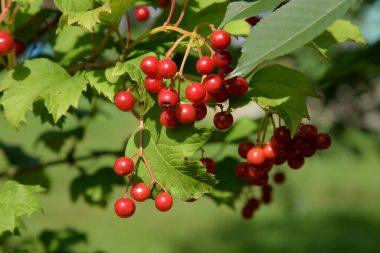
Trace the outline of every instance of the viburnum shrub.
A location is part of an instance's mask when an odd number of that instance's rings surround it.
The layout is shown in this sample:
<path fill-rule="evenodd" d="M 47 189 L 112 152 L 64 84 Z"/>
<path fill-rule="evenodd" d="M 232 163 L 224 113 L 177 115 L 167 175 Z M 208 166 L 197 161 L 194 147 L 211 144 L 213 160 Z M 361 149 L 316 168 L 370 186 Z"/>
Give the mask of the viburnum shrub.
<path fill-rule="evenodd" d="M 306 97 L 323 98 L 306 75 L 298 70 L 293 61 L 277 61 L 279 57 L 285 57 L 301 47 L 307 46 L 328 58 L 327 51 L 332 44 L 361 37 L 359 31 L 348 21 L 336 20 L 348 10 L 354 0 L 294 0 L 290 1 L 270 0 L 223 2 L 196 0 L 188 6 L 188 1 L 150 1 L 149 6 L 141 5 L 141 1 L 119 0 L 80 1 L 76 0 L 54 0 L 55 5 L 42 11 L 36 0 L 1 0 L 0 57 L 3 71 L 0 85 L 1 111 L 12 126 L 17 127 L 25 121 L 28 110 L 43 121 L 62 128 L 68 116 L 78 119 L 78 126 L 72 129 L 54 130 L 42 134 L 38 140 L 56 152 L 66 153 L 65 159 L 28 166 L 15 162 L 17 170 L 5 170 L 1 178 L 14 179 L 21 174 L 35 172 L 64 162 L 78 169 L 80 174 L 71 184 L 73 202 L 81 196 L 90 204 L 105 206 L 114 185 L 127 185 L 114 204 L 115 214 L 123 218 L 131 217 L 137 208 L 134 202 L 153 201 L 157 210 L 163 212 L 169 211 L 177 201 L 194 201 L 205 195 L 219 203 L 231 206 L 240 205 L 243 218 L 249 219 L 260 206 L 271 202 L 275 185 L 284 183 L 289 170 L 297 170 L 304 166 L 306 159 L 331 146 L 331 137 L 326 133 L 321 132 L 311 123 L 306 101 Z M 129 137 L 124 150 L 92 151 L 87 155 L 78 155 L 77 148 L 92 120 L 104 113 L 100 107 L 105 101 L 114 104 L 115 113 L 136 118 L 139 123 L 135 132 L 132 120 L 124 126 L 132 133 Z M 79 162 L 98 158 L 109 154 L 115 157 L 114 167 L 98 168 L 89 171 Z M 24 212 L 8 212 L 6 219 L 10 219 L 39 210 L 38 200 L 30 198 L 23 203 L 30 208 Z M 4 186 L 17 197 L 17 186 L 30 193 L 41 189 L 27 187 L 9 180 Z M 235 154 L 229 157 L 208 143 L 234 146 Z M 77 109 L 81 98 L 88 101 L 90 109 Z M 252 115 L 249 119 L 241 117 L 242 106 Z M 96 197 L 93 189 L 96 185 L 103 190 Z M 322 41 L 324 33 L 336 40 Z M 107 139 L 107 128 L 98 132 Z M 257 121 L 261 122 L 255 128 L 249 127 Z M 251 187 L 259 188 L 259 195 Z M 71 145 L 68 151 L 62 147 Z"/>

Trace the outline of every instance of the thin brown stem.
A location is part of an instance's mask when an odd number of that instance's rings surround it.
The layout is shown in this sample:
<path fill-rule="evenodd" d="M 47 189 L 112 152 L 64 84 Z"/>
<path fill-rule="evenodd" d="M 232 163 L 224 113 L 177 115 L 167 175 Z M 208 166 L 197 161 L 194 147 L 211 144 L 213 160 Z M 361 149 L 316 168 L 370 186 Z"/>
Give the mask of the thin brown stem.
<path fill-rule="evenodd" d="M 97 55 L 97 51 L 95 43 L 95 37 L 93 32 L 92 31 L 91 36 L 92 51 L 92 56 Z"/>
<path fill-rule="evenodd" d="M 171 7 L 169 15 L 167 19 L 163 25 L 164 26 L 165 26 L 169 25 L 171 21 L 174 14 L 175 7 L 176 1 L 177 0 L 171 0 Z"/>
<path fill-rule="evenodd" d="M 179 75 L 182 80 L 183 77 L 183 70 L 187 59 L 190 52 L 190 50 L 194 41 L 194 38 L 191 38 L 188 45 L 182 61 L 181 66 L 179 71 Z"/>
<path fill-rule="evenodd" d="M 176 41 L 173 45 L 167 52 L 165 56 L 165 58 L 170 58 L 170 56 L 173 52 L 183 40 L 187 37 L 188 37 L 188 35 L 184 35 L 182 36 L 178 39 Z"/>
<path fill-rule="evenodd" d="M 113 60 L 115 61 L 111 61 L 93 62 L 86 62 L 73 66 L 67 67 L 66 70 L 69 74 L 74 74 L 78 71 L 85 69 L 101 69 L 113 66 L 117 63 L 117 60 Z"/>
<path fill-rule="evenodd" d="M 127 11 L 126 16 L 127 30 L 126 37 L 126 41 L 125 50 L 127 51 L 129 47 L 130 43 L 131 34 L 130 29 L 130 18 L 128 13 Z"/>
<path fill-rule="evenodd" d="M 196 41 L 197 48 L 198 50 L 199 58 L 202 58 L 203 56 L 202 48 L 201 47 L 198 39 L 194 40 Z"/>
<path fill-rule="evenodd" d="M 177 21 L 174 25 L 175 26 L 179 26 L 179 25 L 181 22 L 184 16 L 187 6 L 188 0 L 184 0 L 184 1 L 181 11 L 180 15 Z"/>
<path fill-rule="evenodd" d="M 156 179 L 149 165 L 148 161 L 144 155 L 142 155 L 142 158 L 145 164 L 149 174 L 152 180 L 150 184 L 156 184 L 160 186 L 165 192 L 168 192 L 166 188 Z"/>

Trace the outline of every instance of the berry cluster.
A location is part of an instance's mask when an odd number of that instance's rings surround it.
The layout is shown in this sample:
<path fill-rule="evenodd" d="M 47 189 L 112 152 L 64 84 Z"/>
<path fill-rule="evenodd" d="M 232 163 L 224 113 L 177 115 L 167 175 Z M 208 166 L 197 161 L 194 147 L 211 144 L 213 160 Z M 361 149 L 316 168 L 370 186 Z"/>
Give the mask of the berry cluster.
<path fill-rule="evenodd" d="M 271 202 L 272 187 L 269 184 L 269 173 L 272 169 L 274 165 L 283 165 L 286 161 L 290 168 L 295 170 L 301 168 L 304 164 L 305 158 L 313 156 L 317 150 L 324 150 L 330 147 L 331 143 L 331 139 L 329 135 L 324 133 L 318 133 L 317 128 L 311 124 L 301 124 L 297 132 L 292 139 L 289 129 L 283 126 L 276 129 L 267 144 L 259 143 L 255 144 L 249 141 L 241 143 L 238 148 L 239 155 L 247 161 L 236 164 L 235 171 L 236 175 L 240 178 L 248 181 L 248 184 L 252 186 L 260 186 L 262 190 L 262 196 L 260 200 L 253 198 L 249 199 L 243 208 L 242 213 L 243 217 L 248 219 L 252 217 L 254 211 L 258 209 L 261 202 L 267 204 Z M 285 181 L 285 175 L 281 172 L 276 172 L 273 177 L 274 182 L 280 184 Z"/>
<path fill-rule="evenodd" d="M 119 217 L 123 218 L 127 218 L 133 215 L 136 209 L 134 201 L 143 202 L 148 199 L 151 195 L 150 188 L 147 184 L 142 183 L 138 183 L 133 185 L 130 191 L 131 198 L 128 198 L 125 196 L 116 200 L 114 207 L 115 212 Z M 114 166 L 114 170 L 117 175 L 122 176 L 130 176 L 133 174 L 135 165 L 131 158 L 125 157 L 120 157 L 115 161 Z M 155 205 L 158 210 L 164 212 L 168 211 L 172 206 L 173 202 L 172 198 L 170 194 L 166 192 L 162 192 L 157 195 L 155 199 Z M 128 188 L 126 192 L 127 194 Z"/>

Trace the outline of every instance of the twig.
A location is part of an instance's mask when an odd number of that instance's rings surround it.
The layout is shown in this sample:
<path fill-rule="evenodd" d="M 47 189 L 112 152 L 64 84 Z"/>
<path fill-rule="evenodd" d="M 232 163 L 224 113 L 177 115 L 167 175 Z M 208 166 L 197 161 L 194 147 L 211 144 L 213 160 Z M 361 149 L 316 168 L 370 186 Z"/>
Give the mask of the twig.
<path fill-rule="evenodd" d="M 163 25 L 165 26 L 169 25 L 173 16 L 175 8 L 176 0 L 171 0 L 171 7 L 169 15 L 167 19 Z"/>
<path fill-rule="evenodd" d="M 185 0 L 182 7 L 180 15 L 177 21 L 174 25 L 174 26 L 178 26 L 181 22 L 184 16 L 186 9 L 188 1 L 189 0 Z"/>
<path fill-rule="evenodd" d="M 113 66 L 117 63 L 117 60 L 113 60 L 115 61 L 111 61 L 93 62 L 86 62 L 78 64 L 78 65 L 67 67 L 66 70 L 69 74 L 73 74 L 77 72 L 78 71 L 85 69 L 101 69 Z"/>

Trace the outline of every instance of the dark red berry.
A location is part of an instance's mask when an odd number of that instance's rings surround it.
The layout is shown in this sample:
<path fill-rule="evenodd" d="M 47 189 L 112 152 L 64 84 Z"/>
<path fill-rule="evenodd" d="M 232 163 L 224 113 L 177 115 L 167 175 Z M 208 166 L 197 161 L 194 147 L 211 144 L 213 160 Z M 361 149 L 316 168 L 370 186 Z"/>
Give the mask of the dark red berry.
<path fill-rule="evenodd" d="M 247 154 L 249 150 L 253 147 L 254 147 L 254 143 L 249 141 L 241 143 L 240 143 L 238 147 L 238 152 L 241 157 L 246 159 L 247 158 Z"/>
<path fill-rule="evenodd" d="M 245 219 L 251 219 L 253 216 L 254 209 L 253 211 L 252 207 L 248 206 L 244 206 L 242 210 L 242 217 Z"/>
<path fill-rule="evenodd" d="M 212 98 L 212 97 L 207 91 L 206 89 L 206 95 L 204 99 L 201 103 L 205 104 L 209 102 Z"/>
<path fill-rule="evenodd" d="M 17 56 L 21 54 L 25 51 L 26 47 L 25 43 L 21 41 L 17 40 L 15 40 L 14 43 L 15 51 Z"/>
<path fill-rule="evenodd" d="M 261 199 L 262 203 L 267 204 L 271 203 L 272 202 L 272 198 L 271 195 L 263 195 Z"/>
<path fill-rule="evenodd" d="M 259 200 L 255 198 L 251 198 L 251 200 L 250 198 L 246 204 L 246 206 L 250 206 L 253 210 L 255 210 L 259 208 L 260 204 Z"/>
<path fill-rule="evenodd" d="M 218 103 L 222 103 L 228 100 L 229 98 L 229 93 L 228 89 L 224 86 L 222 86 L 222 88 L 216 93 L 212 94 L 213 99 Z"/>
<path fill-rule="evenodd" d="M 213 56 L 213 58 L 215 66 L 222 68 L 226 68 L 227 67 L 231 64 L 232 58 L 232 57 L 231 53 L 227 50 L 217 50 Z"/>
<path fill-rule="evenodd" d="M 152 56 L 147 56 L 149 57 L 145 57 L 141 62 L 140 67 L 141 69 L 146 75 L 155 77 L 157 75 L 158 71 L 159 61 L 156 57 Z"/>
<path fill-rule="evenodd" d="M 158 93 L 163 87 L 164 83 L 162 79 L 161 78 L 151 77 L 147 76 L 145 80 L 145 86 L 148 91 L 152 93 Z"/>
<path fill-rule="evenodd" d="M 173 202 L 172 196 L 168 193 L 159 193 L 155 199 L 155 204 L 156 208 L 160 211 L 165 212 L 171 209 Z"/>
<path fill-rule="evenodd" d="M 304 157 L 297 155 L 296 156 L 292 156 L 288 157 L 288 166 L 293 169 L 298 169 L 302 167 L 304 163 L 305 160 Z"/>
<path fill-rule="evenodd" d="M 164 8 L 170 5 L 171 1 L 172 0 L 157 0 L 157 3 L 163 8 Z"/>
<path fill-rule="evenodd" d="M 255 26 L 257 23 L 261 21 L 261 18 L 258 16 L 254 16 L 250 17 L 244 20 L 252 26 Z"/>
<path fill-rule="evenodd" d="M 175 62 L 169 59 L 164 59 L 160 61 L 158 67 L 158 75 L 162 78 L 166 79 L 170 79 L 174 77 L 177 72 L 177 66 Z"/>
<path fill-rule="evenodd" d="M 211 35 L 210 39 L 212 46 L 217 49 L 223 49 L 227 48 L 230 44 L 231 40 L 230 34 L 229 33 L 222 30 L 217 30 Z"/>
<path fill-rule="evenodd" d="M 204 157 L 200 159 L 200 160 L 208 173 L 213 173 L 215 168 L 215 162 L 210 158 Z"/>
<path fill-rule="evenodd" d="M 144 6 L 139 6 L 134 9 L 134 15 L 136 20 L 142 22 L 140 21 L 145 21 L 149 19 L 150 15 L 149 9 L 145 6 L 143 5 Z"/>
<path fill-rule="evenodd" d="M 325 133 L 321 133 L 320 135 L 319 133 L 315 140 L 316 145 L 318 149 L 322 150 L 327 149 L 331 146 L 331 137 L 327 134 Z"/>
<path fill-rule="evenodd" d="M 300 136 L 308 138 L 316 138 L 318 134 L 317 128 L 314 125 L 310 124 L 302 124 L 299 129 L 299 132 Z"/>
<path fill-rule="evenodd" d="M 203 75 L 207 75 L 212 73 L 214 69 L 214 60 L 208 57 L 202 57 L 197 61 L 196 68 L 199 73 Z"/>
<path fill-rule="evenodd" d="M 177 117 L 176 117 L 174 112 L 169 110 L 165 110 L 161 113 L 160 117 L 160 121 L 162 125 L 168 128 L 175 128 L 178 124 L 178 122 Z"/>
<path fill-rule="evenodd" d="M 218 71 L 218 77 L 219 75 L 222 79 L 226 79 L 224 78 L 227 77 L 229 73 L 230 74 L 234 69 L 234 68 L 230 66 L 225 67 L 221 68 Z M 234 81 L 233 79 L 232 81 Z"/>
<path fill-rule="evenodd" d="M 132 173 L 134 169 L 134 164 L 132 160 L 130 158 L 126 157 L 119 157 L 114 163 L 114 169 L 115 173 L 121 176 L 126 176 Z"/>
<path fill-rule="evenodd" d="M 289 129 L 288 130 L 285 126 L 281 126 L 274 131 L 274 135 L 273 135 L 276 141 L 280 144 L 285 144 L 291 141 L 291 137 Z"/>
<path fill-rule="evenodd" d="M 202 120 L 206 117 L 207 113 L 207 108 L 205 104 L 203 103 L 195 103 L 197 104 L 193 104 L 194 110 L 195 108 L 196 116 L 196 121 L 198 121 Z"/>
<path fill-rule="evenodd" d="M 212 95 L 213 94 L 217 93 L 217 92 L 221 91 L 223 84 L 223 80 L 217 75 L 211 75 L 207 77 L 204 82 L 204 86 L 207 92 Z"/>
<path fill-rule="evenodd" d="M 14 42 L 13 38 L 11 34 L 4 30 L 0 30 L 0 53 L 1 55 L 10 53 L 14 46 Z"/>
<path fill-rule="evenodd" d="M 276 156 L 274 160 L 274 164 L 277 165 L 281 165 L 285 163 L 287 159 L 287 158 L 284 153 L 281 153 L 277 155 Z"/>
<path fill-rule="evenodd" d="M 270 185 L 264 185 L 266 186 L 262 186 L 261 189 L 263 195 L 271 195 L 271 194 L 273 190 L 272 186 Z"/>
<path fill-rule="evenodd" d="M 254 147 L 250 149 L 247 154 L 247 158 L 248 162 L 254 165 L 262 165 L 264 162 L 266 158 L 264 152 L 262 148 L 258 147 Z"/>
<path fill-rule="evenodd" d="M 206 89 L 199 83 L 193 83 L 186 88 L 186 96 L 188 100 L 194 103 L 198 103 L 203 101 L 206 95 Z"/>
<path fill-rule="evenodd" d="M 219 129 L 219 130 L 223 130 L 229 128 L 233 123 L 233 118 L 232 114 L 225 112 L 220 112 L 216 113 L 213 120 L 215 127 Z"/>
<path fill-rule="evenodd" d="M 150 197 L 150 190 L 148 186 L 146 184 L 142 183 L 137 183 L 139 184 L 134 185 L 131 190 L 130 193 L 131 197 L 135 200 L 139 202 L 143 202 L 144 201 Z"/>
<path fill-rule="evenodd" d="M 196 116 L 196 112 L 194 108 L 191 104 L 180 104 L 176 109 L 175 114 L 178 121 L 183 124 L 191 124 L 195 122 Z"/>
<path fill-rule="evenodd" d="M 166 109 L 173 109 L 179 103 L 179 99 L 178 94 L 175 90 L 169 87 L 165 87 L 161 89 L 158 94 L 158 103 L 161 108 Z"/>
<path fill-rule="evenodd" d="M 285 180 L 285 174 L 281 172 L 278 172 L 274 174 L 273 178 L 276 183 L 279 184 L 283 183 Z"/>
<path fill-rule="evenodd" d="M 231 94 L 235 96 L 244 96 L 248 91 L 248 84 L 246 80 L 242 78 L 239 77 L 235 79 L 235 80 L 228 88 Z"/>
<path fill-rule="evenodd" d="M 135 211 L 135 204 L 132 199 L 126 198 L 119 198 L 115 203 L 114 208 L 115 212 L 119 217 L 123 218 L 127 218 L 133 215 Z"/>
<path fill-rule="evenodd" d="M 246 163 L 238 163 L 235 167 L 235 172 L 236 176 L 237 176 L 242 179 L 248 178 L 249 176 L 248 169 L 249 171 L 249 165 Z"/>
<path fill-rule="evenodd" d="M 135 100 L 132 94 L 128 91 L 121 91 L 119 92 L 118 92 L 115 98 L 115 104 L 116 106 L 119 110 L 127 112 L 132 110 L 134 106 L 135 102 Z"/>

